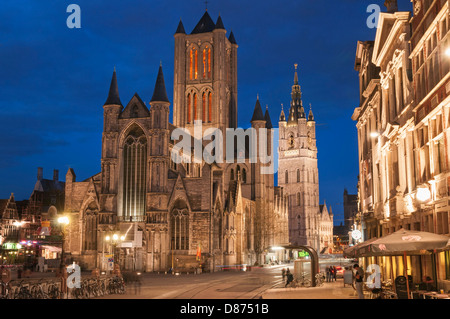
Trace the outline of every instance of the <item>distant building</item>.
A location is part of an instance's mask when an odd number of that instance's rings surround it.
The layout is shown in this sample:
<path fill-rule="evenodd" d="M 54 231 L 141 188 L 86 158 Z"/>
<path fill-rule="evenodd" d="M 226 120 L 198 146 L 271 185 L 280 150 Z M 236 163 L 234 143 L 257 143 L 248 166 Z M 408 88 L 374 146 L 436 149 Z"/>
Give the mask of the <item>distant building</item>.
<path fill-rule="evenodd" d="M 355 219 L 358 212 L 358 195 L 353 195 L 348 193 L 347 188 L 346 190 L 345 188 L 343 197 L 344 215 L 344 225 L 349 231 L 352 227 Z"/>

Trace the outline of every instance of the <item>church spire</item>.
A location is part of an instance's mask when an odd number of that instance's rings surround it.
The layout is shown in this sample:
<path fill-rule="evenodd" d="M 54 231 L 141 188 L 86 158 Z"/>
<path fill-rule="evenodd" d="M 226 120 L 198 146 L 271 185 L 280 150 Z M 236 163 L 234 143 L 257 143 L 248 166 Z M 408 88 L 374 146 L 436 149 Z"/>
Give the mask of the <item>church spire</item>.
<path fill-rule="evenodd" d="M 108 97 L 104 105 L 118 105 L 122 106 L 121 99 L 120 101 L 118 86 L 117 81 L 116 70 L 114 66 L 114 69 L 109 92 Z"/>
<path fill-rule="evenodd" d="M 294 85 L 298 85 L 298 75 L 297 70 L 298 64 L 294 64 L 295 68 L 294 83 Z"/>
<path fill-rule="evenodd" d="M 151 102 L 169 102 L 165 85 L 164 77 L 162 69 L 162 64 L 160 63 L 157 79 L 155 85 L 154 92 L 152 97 Z"/>

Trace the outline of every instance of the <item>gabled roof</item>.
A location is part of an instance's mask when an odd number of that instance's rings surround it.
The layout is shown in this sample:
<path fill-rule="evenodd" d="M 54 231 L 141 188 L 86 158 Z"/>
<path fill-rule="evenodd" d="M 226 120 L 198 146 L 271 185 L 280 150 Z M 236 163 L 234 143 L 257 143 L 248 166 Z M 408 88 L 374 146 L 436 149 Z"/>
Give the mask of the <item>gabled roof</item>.
<path fill-rule="evenodd" d="M 387 53 L 389 49 L 389 46 L 396 42 L 396 35 L 403 23 L 404 24 L 408 24 L 410 19 L 411 13 L 409 12 L 402 12 L 388 13 L 382 12 L 379 16 L 378 26 L 375 39 L 375 43 L 373 52 L 372 61 L 376 66 L 380 66 L 380 64 L 384 57 Z"/>
<path fill-rule="evenodd" d="M 206 11 L 196 26 L 191 33 L 191 34 L 195 34 L 212 32 L 216 27 L 216 25 L 211 18 L 208 12 Z"/>
<path fill-rule="evenodd" d="M 162 69 L 162 65 L 160 65 L 157 78 L 155 85 L 154 92 L 152 97 L 151 102 L 169 102 L 165 85 L 164 77 Z"/>
<path fill-rule="evenodd" d="M 117 80 L 116 71 L 114 68 L 114 70 L 110 86 L 108 97 L 104 105 L 118 105 L 122 106 L 121 100 L 120 100 L 118 87 Z"/>
<path fill-rule="evenodd" d="M 149 117 L 150 115 L 149 111 L 145 104 L 136 92 L 125 108 L 120 114 L 120 118 L 122 119 L 135 118 L 142 118 Z"/>

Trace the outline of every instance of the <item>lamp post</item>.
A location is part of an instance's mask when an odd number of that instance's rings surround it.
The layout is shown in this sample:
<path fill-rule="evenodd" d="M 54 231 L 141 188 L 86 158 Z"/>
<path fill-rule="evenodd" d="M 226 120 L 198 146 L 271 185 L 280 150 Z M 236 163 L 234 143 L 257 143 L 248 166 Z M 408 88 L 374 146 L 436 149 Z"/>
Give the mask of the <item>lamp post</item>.
<path fill-rule="evenodd" d="M 61 266 L 64 266 L 64 251 L 65 233 L 65 228 L 70 222 L 69 218 L 66 216 L 61 216 L 57 220 L 61 227 L 62 238 L 61 257 Z"/>
<path fill-rule="evenodd" d="M 106 236 L 105 238 L 106 242 L 110 243 L 113 247 L 112 252 L 114 263 L 116 262 L 115 259 L 115 252 L 117 245 L 125 240 L 125 236 L 120 236 L 119 234 L 115 233 L 111 236 Z M 120 267 L 119 259 L 118 257 L 117 263 Z M 120 253 L 119 256 L 120 258 Z"/>

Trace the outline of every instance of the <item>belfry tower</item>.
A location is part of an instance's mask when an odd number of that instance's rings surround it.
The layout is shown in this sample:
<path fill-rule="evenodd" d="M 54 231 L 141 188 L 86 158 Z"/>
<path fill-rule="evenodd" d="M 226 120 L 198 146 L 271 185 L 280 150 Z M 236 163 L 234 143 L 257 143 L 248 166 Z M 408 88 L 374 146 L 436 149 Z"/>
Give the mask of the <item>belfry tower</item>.
<path fill-rule="evenodd" d="M 289 238 L 291 243 L 295 245 L 307 245 L 319 250 L 319 245 L 318 225 L 319 221 L 319 191 L 318 168 L 315 125 L 314 116 L 311 107 L 307 118 L 303 105 L 301 88 L 298 79 L 297 63 L 295 66 L 294 83 L 292 87 L 290 108 L 287 118 L 282 109 L 279 124 L 279 156 L 278 185 L 283 187 L 289 198 Z"/>

